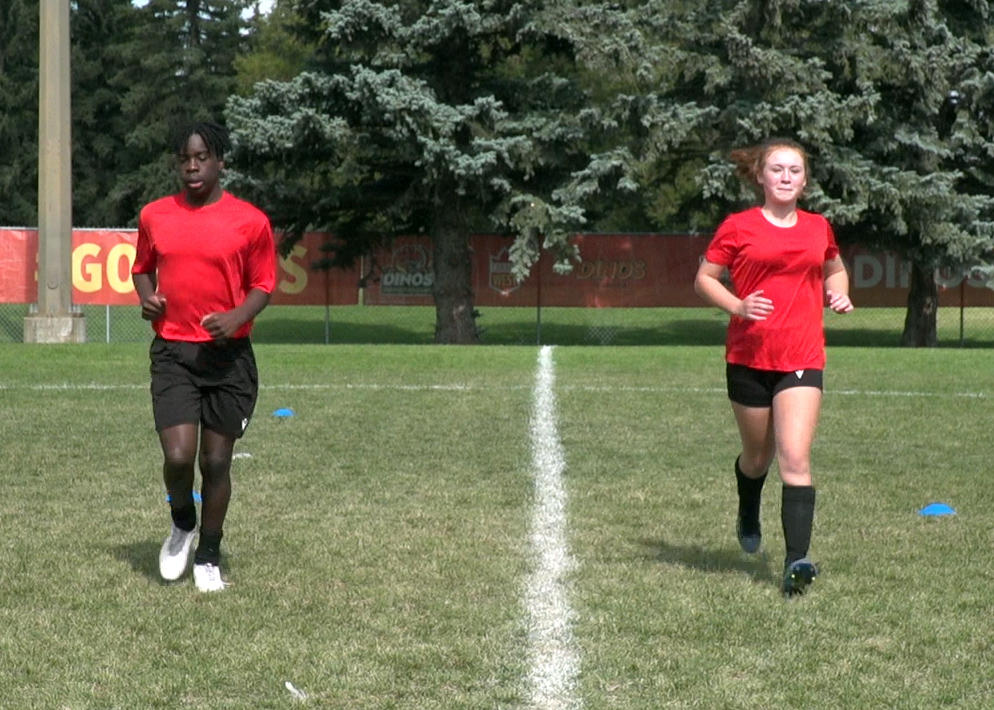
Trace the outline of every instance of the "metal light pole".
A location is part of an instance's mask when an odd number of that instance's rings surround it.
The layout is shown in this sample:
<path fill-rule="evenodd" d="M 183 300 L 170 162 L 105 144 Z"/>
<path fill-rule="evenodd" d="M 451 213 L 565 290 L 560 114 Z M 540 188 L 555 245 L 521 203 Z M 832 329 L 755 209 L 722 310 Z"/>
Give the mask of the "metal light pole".
<path fill-rule="evenodd" d="M 40 0 L 39 85 L 38 283 L 37 310 L 25 318 L 24 341 L 38 343 L 73 343 L 86 342 L 85 319 L 81 312 L 72 313 L 71 252 L 72 220 L 71 166 L 70 36 L 70 0 Z"/>

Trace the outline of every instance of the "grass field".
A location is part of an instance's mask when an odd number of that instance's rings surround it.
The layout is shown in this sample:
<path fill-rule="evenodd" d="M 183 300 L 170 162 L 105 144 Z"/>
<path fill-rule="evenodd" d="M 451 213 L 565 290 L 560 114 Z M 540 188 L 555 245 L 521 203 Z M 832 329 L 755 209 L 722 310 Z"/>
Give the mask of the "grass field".
<path fill-rule="evenodd" d="M 568 567 L 563 589 L 575 679 L 557 703 L 533 701 L 537 658 L 535 601 L 528 582 L 543 567 L 533 529 L 540 493 L 534 422 L 540 349 L 532 345 L 478 347 L 257 344 L 262 386 L 255 420 L 238 448 L 222 564 L 231 587 L 218 595 L 199 595 L 188 578 L 170 585 L 158 580 L 156 555 L 169 525 L 148 398 L 145 344 L 67 346 L 0 344 L 0 478 L 4 485 L 0 555 L 0 707 L 7 708 L 804 708 L 983 708 L 994 695 L 992 508 L 994 370 L 988 350 L 832 346 L 822 420 L 813 455 L 819 498 L 812 552 L 823 571 L 807 596 L 786 603 L 777 590 L 783 552 L 777 484 L 766 486 L 763 553 L 751 557 L 739 552 L 734 536 L 734 460 L 738 444 L 723 387 L 721 345 L 554 347 L 551 354 L 554 433 L 561 451 Z M 956 516 L 928 519 L 917 511 L 934 500 L 952 504 Z M 272 416 L 286 406 L 294 417 Z"/>

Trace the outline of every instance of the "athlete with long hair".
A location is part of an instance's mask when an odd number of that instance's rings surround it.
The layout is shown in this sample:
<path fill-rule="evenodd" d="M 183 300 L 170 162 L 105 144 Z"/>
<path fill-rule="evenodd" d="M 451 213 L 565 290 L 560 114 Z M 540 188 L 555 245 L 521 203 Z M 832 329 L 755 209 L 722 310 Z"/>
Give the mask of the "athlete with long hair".
<path fill-rule="evenodd" d="M 767 472 L 775 457 L 782 484 L 781 517 L 786 549 L 781 591 L 788 597 L 803 593 L 819 572 L 808 556 L 815 509 L 815 490 L 812 480 L 810 454 L 821 406 L 826 357 L 823 318 L 825 306 L 837 313 L 850 313 L 849 280 L 830 224 L 823 216 L 799 209 L 797 204 L 807 183 L 808 161 L 805 150 L 793 140 L 777 138 L 730 154 L 740 176 L 761 195 L 763 204 L 728 216 L 718 227 L 695 277 L 695 290 L 706 302 L 730 314 L 726 345 L 726 377 L 728 394 L 743 446 L 734 466 L 738 493 L 737 534 L 742 550 L 753 554 L 761 546 L 760 503 Z M 731 277 L 731 287 L 722 281 L 726 269 Z"/>

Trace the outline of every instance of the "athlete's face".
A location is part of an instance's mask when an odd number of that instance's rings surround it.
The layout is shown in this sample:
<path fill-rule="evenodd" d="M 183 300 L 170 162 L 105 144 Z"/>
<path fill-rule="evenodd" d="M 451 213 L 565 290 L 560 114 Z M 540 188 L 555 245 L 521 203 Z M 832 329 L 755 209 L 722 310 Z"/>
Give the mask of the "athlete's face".
<path fill-rule="evenodd" d="M 220 172 L 224 165 L 208 148 L 200 134 L 193 134 L 188 139 L 182 151 L 176 156 L 180 179 L 183 183 L 187 199 L 191 204 L 200 205 L 210 204 L 220 198 L 222 190 L 220 186 Z"/>
<path fill-rule="evenodd" d="M 779 147 L 770 151 L 767 155 L 758 179 L 764 191 L 766 204 L 785 205 L 792 204 L 797 201 L 806 185 L 806 171 L 804 158 L 797 150 L 787 147 Z"/>

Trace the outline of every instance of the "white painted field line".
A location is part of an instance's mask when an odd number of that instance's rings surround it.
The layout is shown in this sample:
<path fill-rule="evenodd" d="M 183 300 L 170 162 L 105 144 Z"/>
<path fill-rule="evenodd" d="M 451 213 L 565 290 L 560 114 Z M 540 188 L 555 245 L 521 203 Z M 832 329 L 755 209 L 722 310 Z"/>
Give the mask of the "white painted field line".
<path fill-rule="evenodd" d="M 430 383 L 420 384 L 341 382 L 337 383 L 312 383 L 296 384 L 290 383 L 260 384 L 261 390 L 313 391 L 332 390 L 412 391 L 460 392 L 521 390 L 531 386 L 525 385 L 493 386 L 484 384 Z M 944 392 L 885 390 L 832 389 L 827 387 L 825 395 L 936 399 L 987 399 L 994 396 L 991 392 Z M 566 391 L 601 392 L 674 393 L 692 394 L 725 395 L 725 387 L 648 386 L 566 385 L 561 388 Z M 48 384 L 26 383 L 0 383 L 0 391 L 24 390 L 31 391 L 79 391 L 148 390 L 149 384 L 79 383 L 64 382 Z"/>
<path fill-rule="evenodd" d="M 534 386 L 531 436 L 535 490 L 530 536 L 534 568 L 528 579 L 525 600 L 529 621 L 529 707 L 535 710 L 552 710 L 580 708 L 581 704 L 575 692 L 579 670 L 579 653 L 572 634 L 573 612 L 569 604 L 566 578 L 572 567 L 566 536 L 566 494 L 562 478 L 565 467 L 565 458 L 558 432 L 555 392 L 555 373 L 551 346 L 545 346 L 540 351 Z"/>

